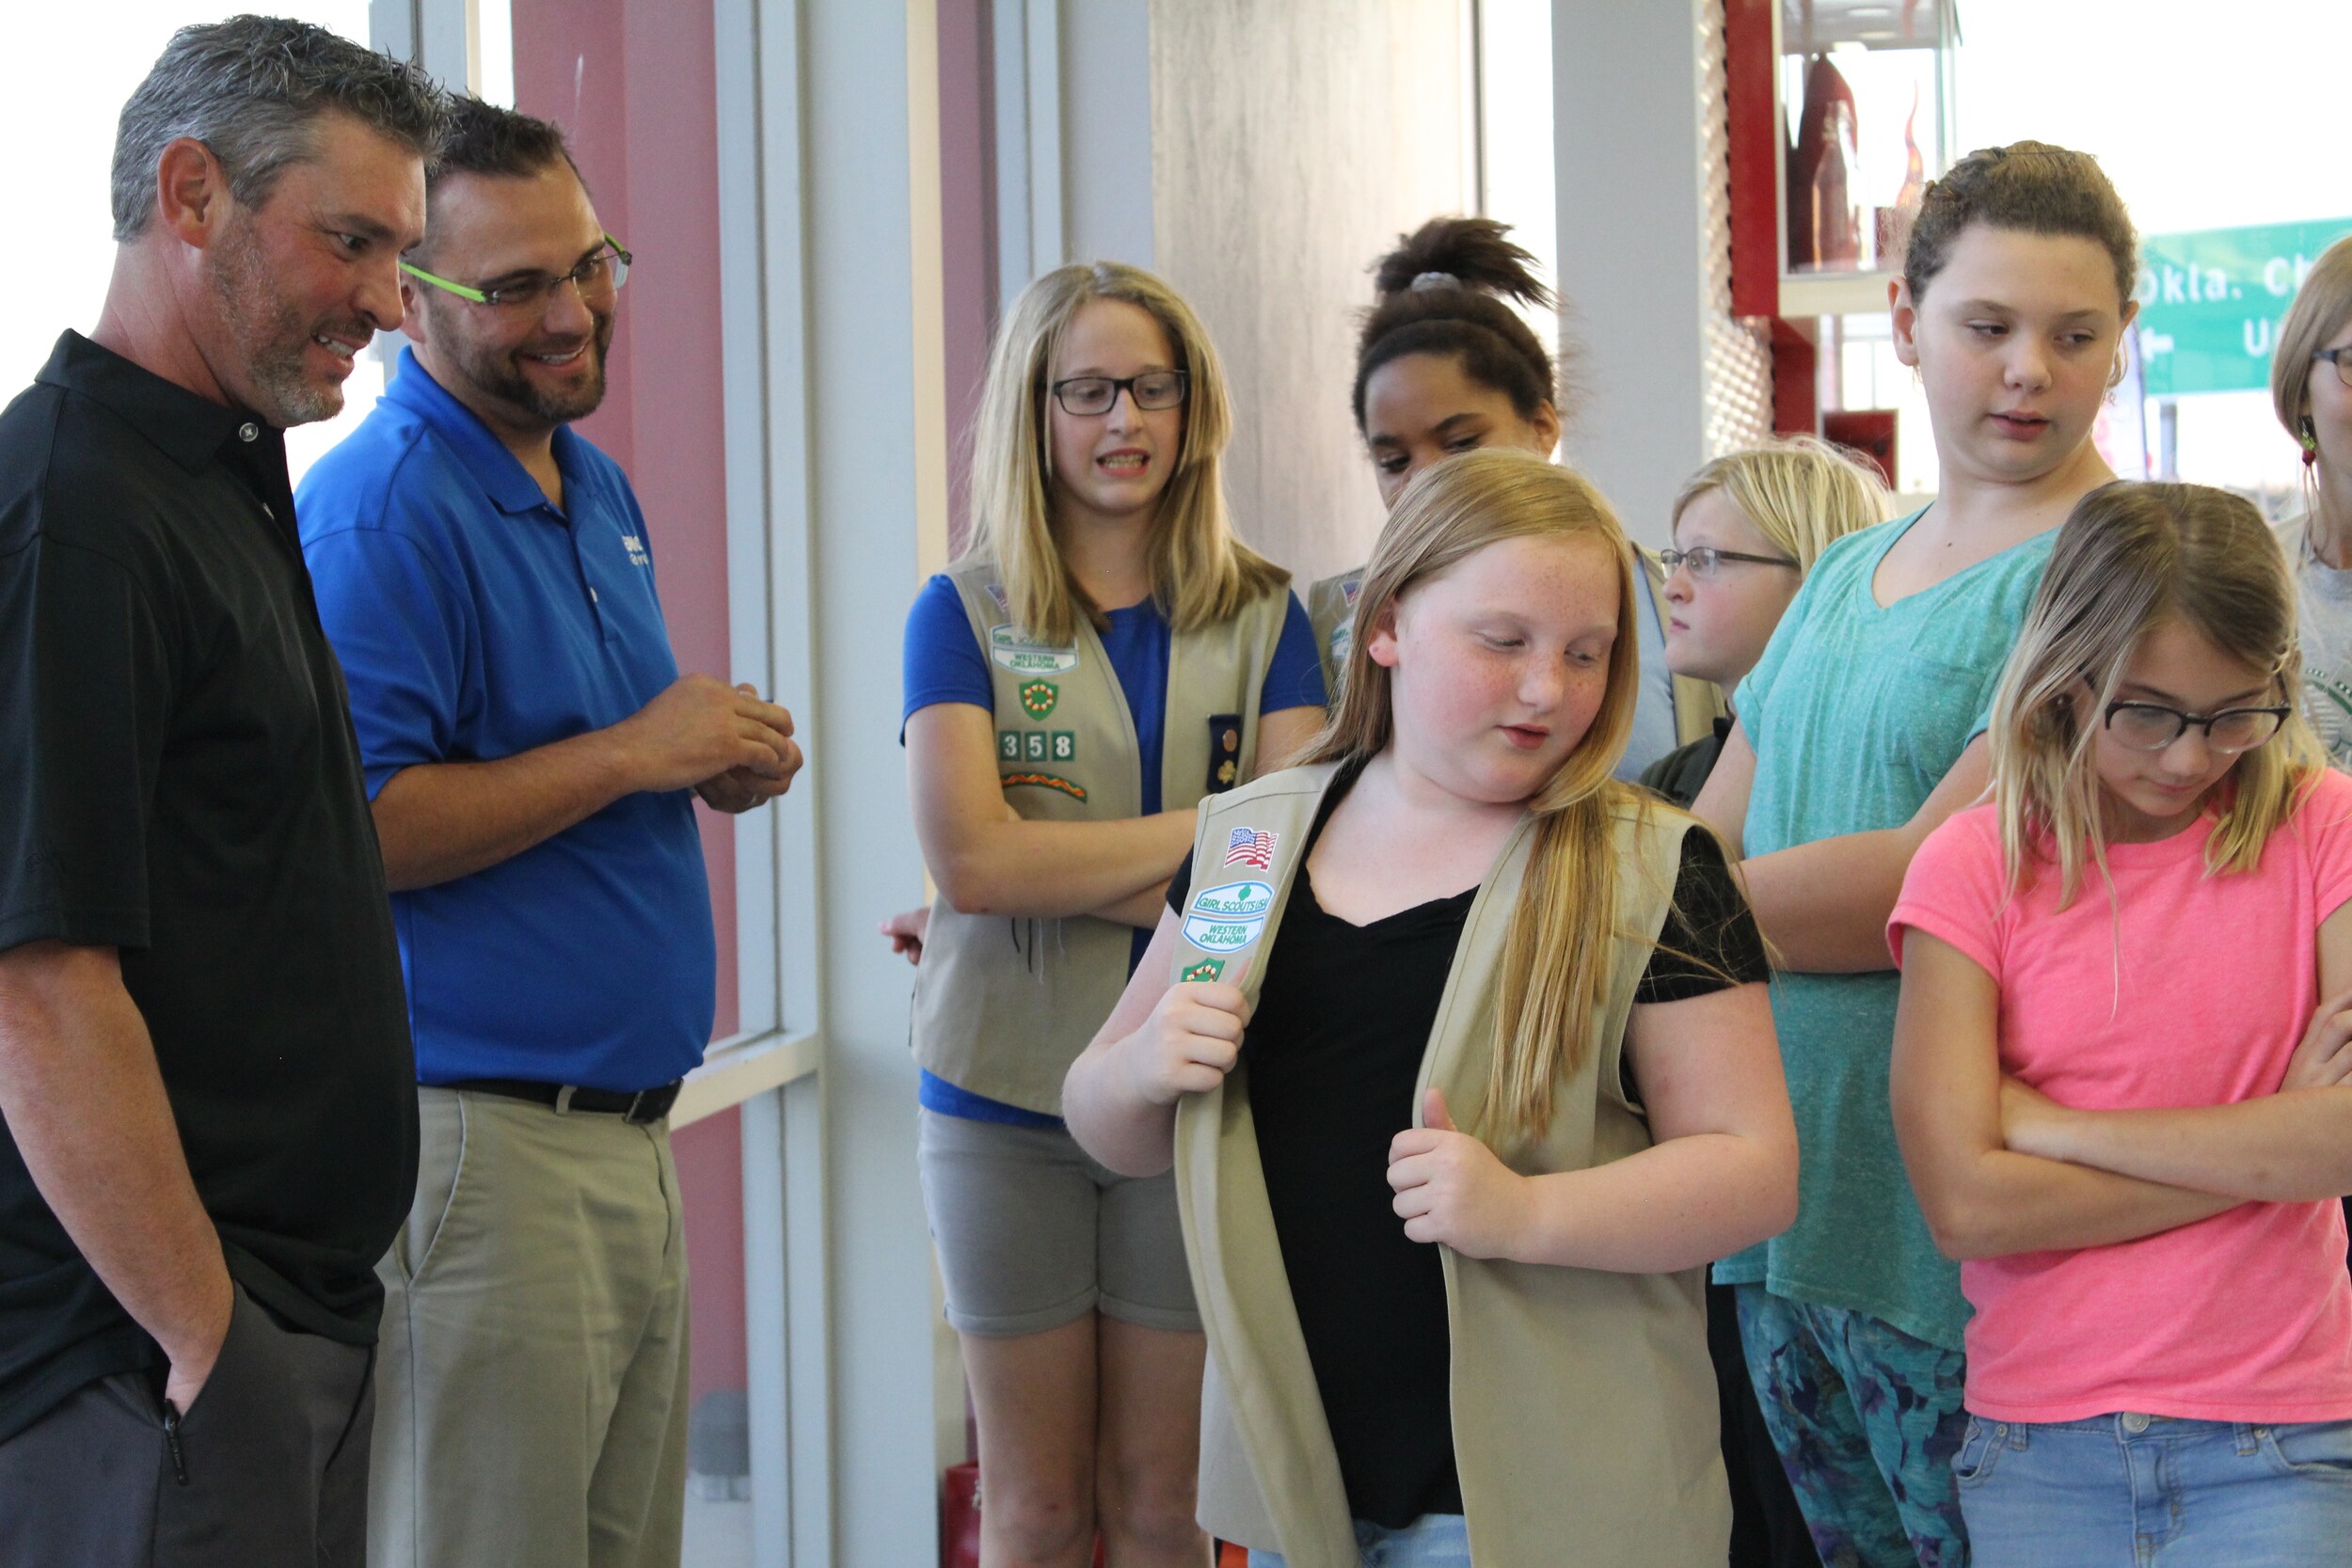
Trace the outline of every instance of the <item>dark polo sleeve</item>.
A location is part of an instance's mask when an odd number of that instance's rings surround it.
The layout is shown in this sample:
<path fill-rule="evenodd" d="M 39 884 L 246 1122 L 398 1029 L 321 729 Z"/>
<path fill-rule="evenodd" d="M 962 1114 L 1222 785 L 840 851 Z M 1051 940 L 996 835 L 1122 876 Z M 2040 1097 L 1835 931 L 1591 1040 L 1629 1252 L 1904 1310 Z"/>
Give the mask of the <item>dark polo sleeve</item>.
<path fill-rule="evenodd" d="M 172 679 L 167 640 L 140 584 L 122 564 L 85 547 L 37 533 L 24 547 L 0 559 L 0 952 L 45 938 L 80 945 L 145 946 L 149 939 L 148 826 L 166 735 Z"/>

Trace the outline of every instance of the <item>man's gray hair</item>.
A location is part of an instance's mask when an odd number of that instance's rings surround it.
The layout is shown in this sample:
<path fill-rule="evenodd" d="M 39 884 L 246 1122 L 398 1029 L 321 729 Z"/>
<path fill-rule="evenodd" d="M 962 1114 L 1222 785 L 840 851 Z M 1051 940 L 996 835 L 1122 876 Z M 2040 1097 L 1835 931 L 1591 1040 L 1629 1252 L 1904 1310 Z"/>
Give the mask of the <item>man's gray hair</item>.
<path fill-rule="evenodd" d="M 112 164 L 111 198 L 115 239 L 131 241 L 146 230 L 155 206 L 157 166 L 164 149 L 176 138 L 192 137 L 204 142 L 224 166 L 234 198 L 243 206 L 260 206 L 288 166 L 313 154 L 317 119 L 329 112 L 343 113 L 392 142 L 411 149 L 429 165 L 437 151 L 449 114 L 446 94 L 421 71 L 306 23 L 244 14 L 217 24 L 181 28 L 121 110 Z"/>

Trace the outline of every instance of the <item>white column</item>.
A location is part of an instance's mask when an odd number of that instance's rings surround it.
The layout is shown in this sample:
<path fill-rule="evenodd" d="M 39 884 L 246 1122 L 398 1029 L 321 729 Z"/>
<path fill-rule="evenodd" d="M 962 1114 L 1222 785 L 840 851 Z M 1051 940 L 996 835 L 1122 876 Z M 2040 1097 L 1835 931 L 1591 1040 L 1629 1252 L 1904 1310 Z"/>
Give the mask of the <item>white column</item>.
<path fill-rule="evenodd" d="M 936 1557 L 931 1263 L 915 1165 L 915 1074 L 907 1048 L 910 970 L 874 934 L 875 920 L 925 895 L 898 738 L 900 627 L 918 583 L 946 555 L 946 451 L 941 324 L 936 21 L 933 0 L 718 0 L 723 285 L 727 293 L 728 488 L 738 572 L 764 573 L 774 689 L 796 715 L 810 765 L 775 816 L 775 879 L 786 894 L 774 938 L 779 1024 L 820 1036 L 822 1068 L 745 1121 L 747 1159 L 782 1164 L 781 1248 L 761 1259 L 779 1272 L 786 1346 L 754 1348 L 759 1380 L 786 1384 L 782 1404 L 755 1390 L 755 1497 L 787 1493 L 787 1512 L 757 1514 L 762 1568 L 903 1568 Z M 739 582 L 738 613 L 758 611 L 758 590 Z M 738 649 L 739 661 L 758 658 L 755 638 Z"/>
<path fill-rule="evenodd" d="M 1719 94 L 1703 94 L 1700 10 L 1720 0 L 1553 0 L 1560 288 L 1567 308 L 1564 330 L 1580 389 L 1564 448 L 1566 458 L 1601 486 L 1636 537 L 1662 543 L 1668 507 L 1681 482 L 1708 456 L 1705 418 L 1708 303 L 1702 159 L 1703 113 L 1720 113 Z"/>

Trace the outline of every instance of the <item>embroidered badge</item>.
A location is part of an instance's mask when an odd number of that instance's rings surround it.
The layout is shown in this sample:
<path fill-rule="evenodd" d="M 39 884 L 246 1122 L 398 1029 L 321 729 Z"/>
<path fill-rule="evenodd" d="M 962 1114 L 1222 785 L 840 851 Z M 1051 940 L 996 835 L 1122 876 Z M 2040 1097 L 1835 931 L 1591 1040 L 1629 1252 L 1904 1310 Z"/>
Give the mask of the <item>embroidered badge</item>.
<path fill-rule="evenodd" d="M 1263 870 L 1270 869 L 1271 858 L 1279 837 L 1277 832 L 1242 827 L 1232 830 L 1223 864 L 1227 866 L 1241 864 Z"/>
<path fill-rule="evenodd" d="M 1341 589 L 1344 603 L 1351 608 L 1355 606 L 1361 593 L 1363 579 L 1359 577 L 1351 577 L 1343 582 Z"/>
<path fill-rule="evenodd" d="M 1195 896 L 1184 923 L 1184 936 L 1196 946 L 1212 953 L 1230 954 L 1251 944 L 1262 933 L 1274 901 L 1274 890 L 1266 881 L 1248 880 L 1224 884 L 1200 892 Z"/>
<path fill-rule="evenodd" d="M 1205 793 L 1216 794 L 1230 790 L 1238 781 L 1238 755 L 1242 740 L 1242 716 L 1235 714 L 1210 715 L 1207 721 L 1210 733 L 1210 756 L 1208 779 L 1204 786 Z"/>
<path fill-rule="evenodd" d="M 991 583 L 986 586 L 986 591 L 1000 610 L 1009 610 L 1009 600 L 1007 592 L 1001 584 Z"/>
<path fill-rule="evenodd" d="M 1048 644 L 1026 636 L 1013 626 L 1000 625 L 990 629 L 991 657 L 995 665 L 1020 675 L 1041 675 L 1064 673 L 1075 668 L 1079 660 L 1076 646 Z"/>
<path fill-rule="evenodd" d="M 1058 702 L 1058 689 L 1053 682 L 1038 678 L 1019 687 L 1018 697 L 1024 709 L 1032 719 L 1041 721 L 1049 716 Z"/>
<path fill-rule="evenodd" d="M 1087 801 L 1088 794 L 1084 787 L 1074 782 L 1052 773 L 1041 772 L 1019 772 L 1002 775 L 1000 779 L 1000 787 L 1031 786 L 1046 788 L 1060 792 L 1080 802 Z"/>
<path fill-rule="evenodd" d="M 1181 972 L 1181 981 L 1193 983 L 1212 982 L 1220 978 L 1224 963 L 1223 958 L 1207 958 L 1187 967 Z"/>
<path fill-rule="evenodd" d="M 1041 731 L 1026 732 L 1005 730 L 997 733 L 998 760 L 1009 763 L 1072 763 L 1075 757 L 1074 731 Z"/>

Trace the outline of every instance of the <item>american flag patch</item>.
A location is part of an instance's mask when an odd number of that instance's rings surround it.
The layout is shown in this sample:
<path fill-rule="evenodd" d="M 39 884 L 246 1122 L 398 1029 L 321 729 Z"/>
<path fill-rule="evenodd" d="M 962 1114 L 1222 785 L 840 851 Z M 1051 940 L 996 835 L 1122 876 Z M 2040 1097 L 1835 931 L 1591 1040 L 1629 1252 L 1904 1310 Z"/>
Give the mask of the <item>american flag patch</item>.
<path fill-rule="evenodd" d="M 1223 864 L 1229 866 L 1240 864 L 1262 870 L 1270 869 L 1271 859 L 1279 835 L 1275 832 L 1247 828 L 1235 828 L 1232 832 Z"/>

